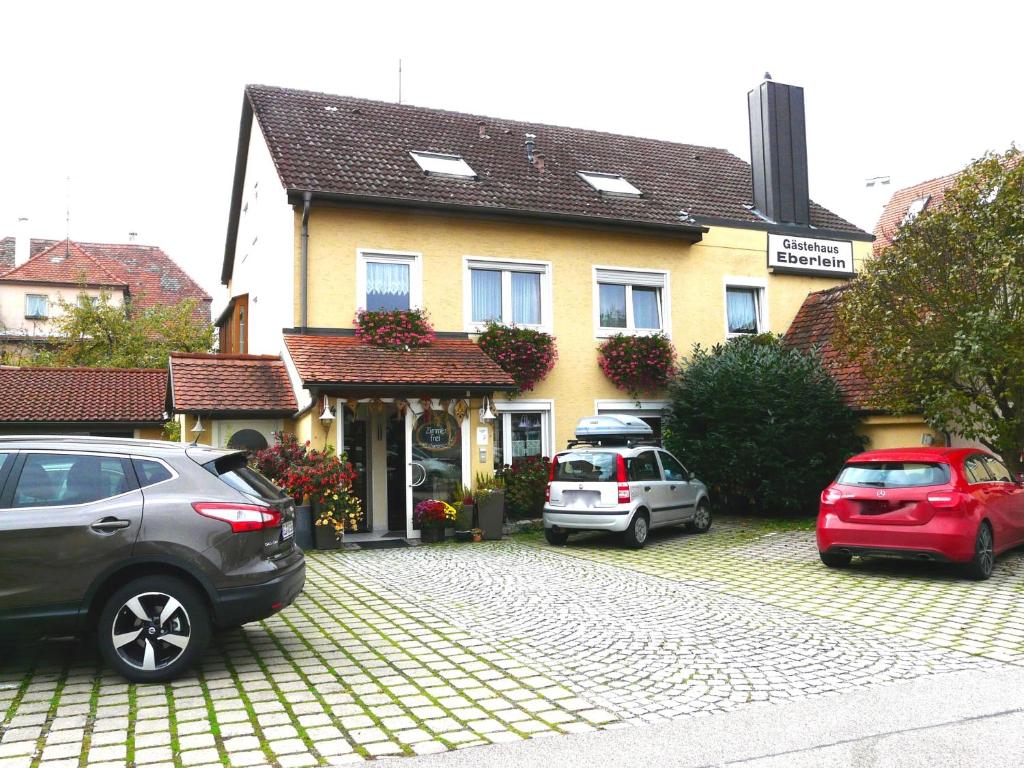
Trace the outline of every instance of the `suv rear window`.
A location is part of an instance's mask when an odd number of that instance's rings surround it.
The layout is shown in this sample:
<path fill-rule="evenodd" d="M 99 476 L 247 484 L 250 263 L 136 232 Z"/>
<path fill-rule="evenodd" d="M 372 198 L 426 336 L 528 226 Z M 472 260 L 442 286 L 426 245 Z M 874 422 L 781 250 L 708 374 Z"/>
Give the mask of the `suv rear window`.
<path fill-rule="evenodd" d="M 610 452 L 574 452 L 557 455 L 554 481 L 583 482 L 606 482 L 615 481 L 617 476 L 617 454 Z"/>
<path fill-rule="evenodd" d="M 893 488 L 944 485 L 950 481 L 950 469 L 948 464 L 920 462 L 891 462 L 880 462 L 849 463 L 843 468 L 836 482 L 840 484 L 865 486 L 881 488 Z"/>
<path fill-rule="evenodd" d="M 259 472 L 247 465 L 246 454 L 241 452 L 223 456 L 205 466 L 209 471 L 233 488 L 239 491 L 250 495 L 269 500 L 279 500 L 285 497 L 283 492 L 268 479 Z"/>

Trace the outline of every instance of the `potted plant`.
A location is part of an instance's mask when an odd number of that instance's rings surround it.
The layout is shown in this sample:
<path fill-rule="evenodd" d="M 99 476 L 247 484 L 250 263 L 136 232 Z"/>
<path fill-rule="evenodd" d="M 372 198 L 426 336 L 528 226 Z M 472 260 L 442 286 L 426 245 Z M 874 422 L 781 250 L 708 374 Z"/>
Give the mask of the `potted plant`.
<path fill-rule="evenodd" d="M 426 311 L 422 309 L 411 309 L 407 310 L 358 310 L 355 320 L 357 337 L 365 343 L 384 348 L 405 350 L 429 345 L 434 340 L 434 332 Z"/>
<path fill-rule="evenodd" d="M 477 342 L 483 351 L 514 379 L 520 392 L 530 391 L 551 372 L 557 359 L 557 350 L 554 337 L 544 332 L 535 329 L 504 325 L 488 322 L 484 331 L 478 337 Z"/>
<path fill-rule="evenodd" d="M 599 346 L 599 366 L 606 376 L 621 390 L 627 392 L 632 399 L 639 401 L 642 393 L 659 391 L 665 388 L 674 377 L 677 369 L 674 347 L 665 335 L 657 334 L 636 336 L 617 334 L 610 337 Z"/>
<path fill-rule="evenodd" d="M 478 528 L 474 528 L 470 530 L 472 542 L 481 542 L 483 537 L 483 533 L 482 529 Z"/>
<path fill-rule="evenodd" d="M 456 516 L 456 509 L 446 502 L 434 499 L 428 499 L 418 503 L 414 508 L 413 519 L 414 525 L 421 529 L 421 539 L 423 543 L 430 543 L 443 541 L 445 537 L 445 527 L 450 523 L 454 523 Z"/>
<path fill-rule="evenodd" d="M 257 452 L 251 461 L 251 465 L 295 501 L 295 544 L 305 551 L 311 550 L 314 545 L 314 517 L 311 503 L 304 504 L 307 495 L 305 489 L 305 472 L 309 442 L 301 444 L 293 433 L 274 432 L 275 444 Z"/>
<path fill-rule="evenodd" d="M 479 526 L 482 530 L 484 540 L 501 540 L 503 532 L 505 492 L 503 480 L 497 476 L 478 473 L 475 482 L 474 498 L 477 502 Z"/>
<path fill-rule="evenodd" d="M 456 509 L 455 528 L 455 540 L 462 542 L 469 542 L 472 537 L 471 533 L 474 523 L 475 508 L 472 491 L 459 484 L 452 493 L 456 500 L 452 505 Z"/>
<path fill-rule="evenodd" d="M 352 495 L 348 489 L 341 489 L 316 503 L 317 514 L 315 522 L 315 540 L 317 549 L 327 550 L 340 548 L 345 530 L 356 530 L 362 517 L 362 508 L 358 497 Z"/>

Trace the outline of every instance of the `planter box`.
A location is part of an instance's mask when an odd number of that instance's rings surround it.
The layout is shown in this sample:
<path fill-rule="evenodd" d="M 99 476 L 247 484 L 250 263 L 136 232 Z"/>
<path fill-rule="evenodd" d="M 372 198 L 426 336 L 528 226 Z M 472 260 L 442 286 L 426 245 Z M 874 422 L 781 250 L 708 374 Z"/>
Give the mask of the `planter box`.
<path fill-rule="evenodd" d="M 314 530 L 312 509 L 310 505 L 295 506 L 294 536 L 295 544 L 304 551 L 308 551 L 314 549 Z"/>
<path fill-rule="evenodd" d="M 479 526 L 483 531 L 483 540 L 500 540 L 503 534 L 504 508 L 505 494 L 504 489 L 490 493 L 478 501 Z"/>
<path fill-rule="evenodd" d="M 445 530 L 444 526 L 438 525 L 429 525 L 421 527 L 421 541 L 424 543 L 433 543 L 440 542 L 445 540 Z"/>
<path fill-rule="evenodd" d="M 455 540 L 463 543 L 472 541 L 472 534 L 471 530 L 455 530 L 454 535 Z"/>
<path fill-rule="evenodd" d="M 315 526 L 315 542 L 317 550 L 336 550 L 341 548 L 342 540 L 336 533 L 333 527 L 329 526 Z"/>

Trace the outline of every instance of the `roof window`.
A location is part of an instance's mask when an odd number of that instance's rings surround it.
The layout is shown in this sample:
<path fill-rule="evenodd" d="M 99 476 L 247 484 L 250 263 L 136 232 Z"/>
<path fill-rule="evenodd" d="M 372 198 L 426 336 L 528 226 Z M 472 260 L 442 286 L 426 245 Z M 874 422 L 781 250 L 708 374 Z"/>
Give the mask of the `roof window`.
<path fill-rule="evenodd" d="M 427 152 L 411 151 L 410 154 L 426 175 L 437 175 L 461 178 L 476 179 L 477 175 L 461 156 Z"/>
<path fill-rule="evenodd" d="M 909 206 L 906 214 L 901 222 L 901 226 L 907 225 L 917 217 L 926 207 L 930 199 L 930 195 L 926 195 L 914 200 Z"/>
<path fill-rule="evenodd" d="M 578 175 L 582 178 L 592 187 L 600 193 L 606 195 L 639 197 L 642 193 L 621 175 L 597 172 L 578 171 Z"/>

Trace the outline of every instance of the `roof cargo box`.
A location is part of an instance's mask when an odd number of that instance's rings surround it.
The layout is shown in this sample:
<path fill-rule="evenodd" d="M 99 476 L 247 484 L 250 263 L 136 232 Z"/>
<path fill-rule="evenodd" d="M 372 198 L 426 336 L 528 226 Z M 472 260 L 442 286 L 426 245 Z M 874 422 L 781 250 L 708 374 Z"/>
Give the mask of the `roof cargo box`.
<path fill-rule="evenodd" d="M 582 418 L 577 424 L 575 434 L 577 441 L 594 443 L 599 442 L 606 445 L 646 440 L 650 440 L 653 434 L 651 427 L 639 418 L 634 416 L 609 414 Z"/>

